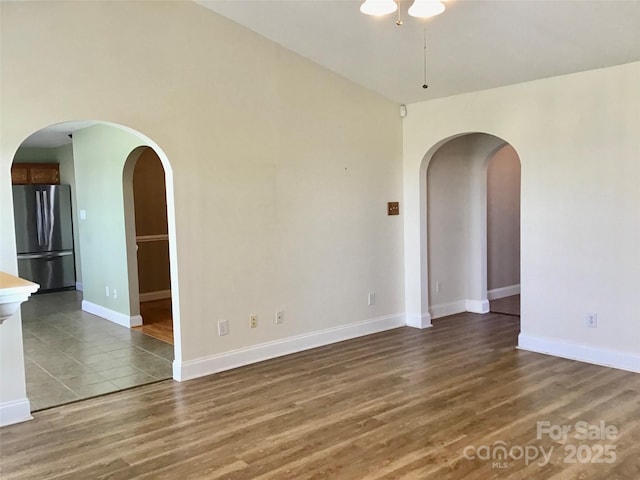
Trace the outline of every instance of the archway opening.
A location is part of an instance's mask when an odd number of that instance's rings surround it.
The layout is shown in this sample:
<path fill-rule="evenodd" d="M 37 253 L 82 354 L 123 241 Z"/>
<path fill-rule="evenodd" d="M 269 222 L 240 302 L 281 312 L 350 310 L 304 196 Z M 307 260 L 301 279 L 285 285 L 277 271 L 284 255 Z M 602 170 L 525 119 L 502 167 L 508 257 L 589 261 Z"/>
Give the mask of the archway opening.
<path fill-rule="evenodd" d="M 123 171 L 127 241 L 130 269 L 137 271 L 137 282 L 134 274 L 130 280 L 130 296 L 132 304 L 139 298 L 139 309 L 143 324 L 132 328 L 173 345 L 173 327 L 171 301 L 170 255 L 167 214 L 165 172 L 160 159 L 151 147 L 138 147 L 129 155 Z M 135 242 L 135 253 L 131 249 Z"/>
<path fill-rule="evenodd" d="M 23 142 L 14 155 L 14 167 L 23 164 L 33 165 L 34 171 L 56 168 L 59 178 L 31 176 L 29 182 L 67 185 L 71 193 L 71 225 L 76 276 L 72 284 L 32 297 L 34 301 L 25 303 L 22 311 L 27 393 L 32 411 L 173 377 L 172 361 L 181 360 L 179 302 L 175 240 L 175 222 L 172 171 L 166 156 L 160 147 L 143 134 L 124 126 L 100 121 L 75 121 L 53 125 L 35 132 Z M 174 338 L 173 346 L 130 329 L 141 322 L 138 300 L 137 272 L 132 273 L 126 233 L 127 205 L 123 177 L 129 154 L 136 150 L 152 150 L 164 169 L 166 198 L 165 235 L 169 250 L 172 315 Z M 16 231 L 20 230 L 19 216 L 15 215 Z"/>
<path fill-rule="evenodd" d="M 463 312 L 486 313 L 490 312 L 490 297 L 496 299 L 505 293 L 519 294 L 519 197 L 520 193 L 519 174 L 519 160 L 515 151 L 504 139 L 484 133 L 469 133 L 447 138 L 430 150 L 423 160 L 424 188 L 422 207 L 425 225 L 422 270 L 425 288 L 423 296 L 431 318 L 437 318 Z M 502 157 L 508 157 L 509 174 L 516 172 L 511 162 L 514 158 L 517 163 L 517 185 L 508 184 L 509 192 L 517 196 L 517 205 L 504 206 L 504 202 L 515 201 L 502 195 L 506 182 L 514 182 L 514 175 L 505 175 Z M 509 257 L 501 256 L 500 249 L 508 245 L 511 250 Z M 497 156 L 496 162 L 488 180 L 489 166 Z M 510 284 L 508 289 L 502 284 L 507 277 Z"/>

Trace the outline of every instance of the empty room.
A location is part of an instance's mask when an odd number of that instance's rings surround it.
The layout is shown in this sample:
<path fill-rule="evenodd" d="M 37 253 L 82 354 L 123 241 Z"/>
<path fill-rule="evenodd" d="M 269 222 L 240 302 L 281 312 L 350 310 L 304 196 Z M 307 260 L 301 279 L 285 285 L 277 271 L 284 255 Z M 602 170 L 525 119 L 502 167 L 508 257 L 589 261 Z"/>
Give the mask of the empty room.
<path fill-rule="evenodd" d="M 7 480 L 30 479 L 623 479 L 640 479 L 640 1 L 433 0 L 197 1 L 0 1 L 0 476 Z M 20 249 L 22 223 L 16 192 L 18 183 L 56 184 L 68 192 L 70 253 L 51 251 L 37 277 L 25 265 L 31 254 Z M 51 238 L 57 204 L 39 186 L 33 200 L 41 218 L 34 233 L 39 244 Z M 51 287 L 53 259 L 65 257 L 74 276 L 66 285 Z M 140 206 L 138 187 L 150 196 L 149 206 Z M 150 326 L 152 314 L 164 316 L 161 327 Z M 72 297 L 73 312 L 57 301 Z M 36 343 L 55 353 L 35 352 Z"/>

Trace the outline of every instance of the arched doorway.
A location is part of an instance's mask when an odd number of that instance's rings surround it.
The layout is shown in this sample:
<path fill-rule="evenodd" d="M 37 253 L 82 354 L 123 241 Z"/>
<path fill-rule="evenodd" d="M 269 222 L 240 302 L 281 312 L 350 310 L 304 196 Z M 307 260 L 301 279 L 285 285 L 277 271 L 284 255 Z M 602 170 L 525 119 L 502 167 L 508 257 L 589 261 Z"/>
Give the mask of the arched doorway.
<path fill-rule="evenodd" d="M 178 283 L 176 269 L 171 269 L 174 332 L 178 332 L 174 345 L 154 351 L 143 340 L 132 346 L 125 343 L 130 334 L 128 330 L 114 333 L 94 320 L 94 315 L 126 327 L 133 327 L 140 319 L 137 295 L 130 295 L 133 280 L 137 291 L 137 275 L 131 275 L 125 230 L 126 210 L 123 187 L 123 171 L 130 152 L 140 147 L 153 149 L 162 163 L 166 178 L 167 238 L 171 247 L 168 254 L 171 266 L 177 265 L 175 242 L 175 219 L 173 203 L 173 184 L 171 167 L 166 156 L 157 144 L 142 134 L 124 126 L 97 121 L 63 123 L 41 129 L 26 139 L 16 153 L 14 160 L 59 164 L 61 183 L 72 184 L 73 219 L 78 278 L 75 287 L 83 292 L 77 296 L 77 311 L 64 311 L 67 304 L 54 306 L 63 310 L 51 311 L 51 304 L 39 310 L 55 314 L 60 323 L 56 328 L 51 346 L 56 346 L 55 359 L 50 352 L 39 352 L 41 360 L 32 361 L 37 353 L 31 344 L 35 339 L 23 328 L 28 380 L 30 363 L 37 363 L 46 368 L 46 375 L 67 386 L 76 396 L 58 398 L 45 390 L 46 401 L 55 401 L 44 406 L 33 401 L 36 396 L 27 389 L 33 410 L 172 377 L 172 361 L 181 359 L 179 335 Z M 131 353 L 154 354 L 153 361 L 144 366 L 131 362 Z M 86 334 L 81 347 L 72 343 L 81 334 Z M 38 309 L 38 302 L 30 302 L 25 308 Z"/>
<path fill-rule="evenodd" d="M 509 143 L 493 135 L 481 133 L 469 133 L 451 137 L 440 142 L 425 155 L 421 169 L 423 173 L 421 215 L 424 219 L 424 230 L 421 266 L 421 275 L 424 280 L 422 296 L 428 309 L 430 319 L 462 312 L 489 313 L 487 243 L 488 222 L 487 211 L 487 171 L 490 160 Z"/>
<path fill-rule="evenodd" d="M 133 327 L 141 332 L 173 345 L 173 327 L 171 305 L 171 285 L 168 225 L 167 217 L 165 172 L 160 159 L 151 147 L 139 147 L 130 154 L 124 167 L 123 176 L 125 199 L 127 245 L 129 251 L 135 241 L 135 256 L 131 252 L 129 268 L 137 270 L 137 292 L 135 281 L 130 282 L 130 296 L 133 302 L 138 295 L 142 320 L 142 325 Z"/>

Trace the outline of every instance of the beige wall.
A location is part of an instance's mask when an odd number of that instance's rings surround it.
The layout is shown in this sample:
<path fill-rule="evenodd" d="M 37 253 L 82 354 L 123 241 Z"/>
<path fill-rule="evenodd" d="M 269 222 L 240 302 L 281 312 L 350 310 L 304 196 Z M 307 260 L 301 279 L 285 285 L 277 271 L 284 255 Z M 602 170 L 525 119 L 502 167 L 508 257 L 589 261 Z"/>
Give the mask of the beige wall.
<path fill-rule="evenodd" d="M 397 105 L 328 71 L 191 2 L 159 2 L 3 2 L 1 21 L 1 122 L 0 179 L 8 178 L 9 165 L 22 139 L 42 127 L 69 120 L 104 120 L 131 127 L 154 141 L 171 164 L 172 180 L 169 202 L 175 213 L 174 235 L 175 257 L 174 314 L 180 318 L 181 332 L 176 348 L 177 366 L 206 359 L 210 368 L 221 354 L 258 345 L 376 319 L 403 318 L 402 217 L 387 217 L 385 203 L 402 197 L 402 137 Z M 16 270 L 8 180 L 0 181 L 0 269 Z M 88 262 L 105 277 L 118 272 L 117 278 L 96 278 L 94 294 L 105 302 L 104 283 L 122 284 L 120 258 L 95 258 L 95 235 L 82 239 L 84 271 Z M 103 191 L 98 183 L 93 192 L 78 192 L 79 209 L 87 209 L 87 223 L 96 220 L 91 212 L 104 207 L 91 195 Z M 18 342 L 19 318 L 12 321 L 16 326 L 0 330 L 3 341 Z M 2 378 L 20 383 L 20 371 L 4 376 L 6 365 L 23 361 L 17 356 L 2 362 Z M 105 307 L 128 314 L 121 297 L 107 301 Z M 231 333 L 222 337 L 217 335 L 217 320 L 228 319 Z M 101 180 L 89 164 L 83 164 L 78 174 Z M 273 320 L 276 310 L 285 310 L 285 324 L 276 326 Z M 260 328 L 250 330 L 248 316 L 258 314 Z M 367 306 L 367 292 L 377 293 L 375 306 Z M 95 281 L 84 277 L 85 291 Z M 120 230 L 121 219 L 109 217 Z M 12 400 L 5 396 L 2 388 L 0 402 Z M 114 197 L 113 206 L 123 203 Z"/>
<path fill-rule="evenodd" d="M 506 145 L 493 156 L 489 162 L 487 170 L 487 276 L 488 290 L 518 285 L 520 284 L 520 183 L 521 169 L 518 155 L 511 145 Z"/>

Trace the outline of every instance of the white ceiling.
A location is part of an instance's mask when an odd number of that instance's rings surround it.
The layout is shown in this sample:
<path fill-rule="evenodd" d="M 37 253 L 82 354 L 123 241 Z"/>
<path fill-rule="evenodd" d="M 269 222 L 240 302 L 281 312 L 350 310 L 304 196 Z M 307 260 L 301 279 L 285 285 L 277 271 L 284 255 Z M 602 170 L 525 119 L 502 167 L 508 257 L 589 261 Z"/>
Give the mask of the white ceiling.
<path fill-rule="evenodd" d="M 71 142 L 70 134 L 77 130 L 91 126 L 97 123 L 96 121 L 71 121 L 50 126 L 42 129 L 34 133 L 25 139 L 20 147 L 52 148 L 60 146 Z"/>
<path fill-rule="evenodd" d="M 400 1 L 404 26 L 395 26 L 396 13 L 379 19 L 359 13 L 360 0 L 196 0 L 199 4 L 235 21 L 299 54 L 399 103 L 408 103 L 640 60 L 640 0 L 570 0 L 556 1 L 534 0 L 448 0 L 446 12 L 427 20 L 419 20 L 406 15 L 411 0 Z M 428 89 L 423 90 L 423 40 L 425 28 L 428 48 Z"/>

